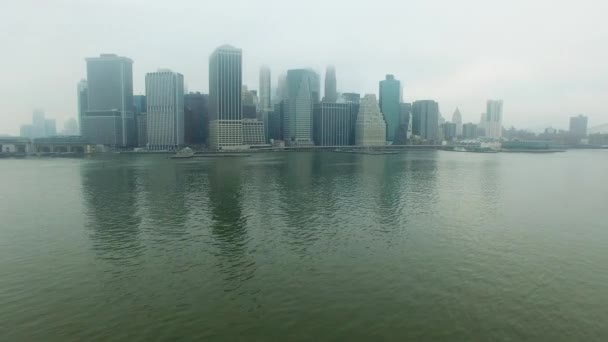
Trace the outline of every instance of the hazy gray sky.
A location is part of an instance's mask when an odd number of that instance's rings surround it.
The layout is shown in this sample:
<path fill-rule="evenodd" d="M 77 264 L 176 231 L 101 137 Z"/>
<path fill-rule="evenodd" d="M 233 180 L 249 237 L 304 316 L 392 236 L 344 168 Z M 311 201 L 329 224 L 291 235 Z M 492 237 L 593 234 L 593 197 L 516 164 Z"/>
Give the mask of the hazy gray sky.
<path fill-rule="evenodd" d="M 134 59 L 134 92 L 144 94 L 144 74 L 163 66 L 183 74 L 189 91 L 208 91 L 208 57 L 215 47 L 228 43 L 243 49 L 244 83 L 252 89 L 258 89 L 258 69 L 263 64 L 270 65 L 274 88 L 279 73 L 290 68 L 311 67 L 322 73 L 328 63 L 336 65 L 339 92 L 378 93 L 378 81 L 390 72 L 403 82 L 405 100 L 432 99 L 439 101 L 442 114 L 449 120 L 456 107 L 460 108 L 464 121 L 478 121 L 488 99 L 504 99 L 504 125 L 538 130 L 546 127 L 567 128 L 569 116 L 580 113 L 588 115 L 591 127 L 608 122 L 608 0 L 459 0 L 374 0 L 297 0 L 175 0 L 171 1 L 133 0 L 0 0 L 0 41 L 3 71 L 0 81 L 0 134 L 18 134 L 20 124 L 30 122 L 33 108 L 42 107 L 50 118 L 57 118 L 59 130 L 67 118 L 76 116 L 76 83 L 86 76 L 84 57 L 114 53 Z"/>

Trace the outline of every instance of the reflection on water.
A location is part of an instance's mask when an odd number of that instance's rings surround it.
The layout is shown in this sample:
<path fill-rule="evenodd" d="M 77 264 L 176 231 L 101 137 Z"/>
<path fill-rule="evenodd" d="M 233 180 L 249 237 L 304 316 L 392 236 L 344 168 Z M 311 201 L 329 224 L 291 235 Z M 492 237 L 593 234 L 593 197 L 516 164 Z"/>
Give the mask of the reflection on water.
<path fill-rule="evenodd" d="M 605 202 L 604 170 L 608 169 L 608 158 L 591 158 L 599 152 L 569 152 L 564 154 L 537 156 L 420 151 L 393 155 L 370 155 L 329 153 L 282 153 L 254 154 L 248 158 L 173 160 L 158 155 L 140 156 L 116 155 L 77 160 L 29 160 L 0 164 L 0 169 L 12 182 L 2 184 L 3 194 L 12 199 L 0 209 L 4 225 L 0 232 L 0 340 L 133 340 L 350 340 L 606 340 L 608 329 L 605 304 L 608 300 L 605 246 L 608 240 L 601 204 Z M 31 183 L 38 176 L 22 171 L 39 165 L 51 182 Z M 61 208 L 45 197 L 34 194 L 61 194 Z M 35 210 L 15 203 L 35 203 Z M 555 191 L 564 183 L 569 191 Z"/>

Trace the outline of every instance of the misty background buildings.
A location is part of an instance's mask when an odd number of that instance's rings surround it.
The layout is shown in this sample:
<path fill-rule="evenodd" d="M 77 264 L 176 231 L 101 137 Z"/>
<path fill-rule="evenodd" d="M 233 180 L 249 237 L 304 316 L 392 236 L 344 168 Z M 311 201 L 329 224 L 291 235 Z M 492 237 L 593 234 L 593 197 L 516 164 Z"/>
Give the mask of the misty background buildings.
<path fill-rule="evenodd" d="M 150 150 L 176 150 L 186 146 L 219 150 L 271 146 L 336 146 L 439 145 L 452 142 L 481 140 L 499 142 L 505 139 L 527 139 L 539 137 L 513 128 L 508 130 L 503 127 L 503 100 L 486 100 L 486 112 L 481 114 L 479 123 L 463 123 L 461 111 L 457 107 L 449 121 L 442 116 L 440 105 L 436 100 L 428 99 L 406 102 L 403 98 L 405 85 L 391 73 L 378 83 L 378 97 L 374 94 L 367 94 L 362 98 L 357 92 L 339 92 L 339 74 L 334 64 L 326 67 L 323 83 L 320 75 L 314 69 L 303 67 L 273 75 L 269 66 L 260 66 L 258 89 L 250 89 L 242 82 L 243 64 L 243 50 L 224 44 L 211 53 L 209 59 L 209 94 L 198 92 L 185 93 L 184 76 L 167 69 L 146 73 L 145 95 L 133 95 L 133 62 L 130 58 L 108 53 L 86 59 L 86 78 L 76 84 L 76 103 L 79 118 L 65 123 L 61 135 L 80 135 L 89 143 L 116 149 L 142 148 Z M 542 138 L 572 144 L 588 143 L 587 117 L 580 115 L 571 119 L 569 132 L 546 129 Z M 45 118 L 41 109 L 33 112 L 32 123 L 22 126 L 21 135 L 31 139 L 58 135 L 54 120 Z"/>

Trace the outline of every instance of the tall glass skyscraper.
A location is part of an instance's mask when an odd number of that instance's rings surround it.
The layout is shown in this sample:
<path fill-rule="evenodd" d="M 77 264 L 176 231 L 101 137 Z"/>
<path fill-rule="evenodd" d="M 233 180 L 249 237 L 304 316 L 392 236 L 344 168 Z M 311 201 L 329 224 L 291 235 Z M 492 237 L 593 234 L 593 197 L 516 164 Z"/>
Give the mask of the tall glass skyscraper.
<path fill-rule="evenodd" d="M 486 137 L 499 140 L 502 136 L 502 127 L 503 105 L 503 100 L 487 100 L 487 109 L 485 118 L 484 123 Z"/>
<path fill-rule="evenodd" d="M 423 100 L 419 101 L 415 101 L 412 106 L 412 134 L 420 137 L 430 143 L 434 143 L 438 142 L 439 138 L 438 130 L 439 126 L 439 107 L 438 103 L 432 100 Z"/>
<path fill-rule="evenodd" d="M 314 120 L 314 130 L 315 144 L 319 146 L 339 146 L 350 145 L 351 139 L 351 130 L 352 124 L 351 107 L 351 103 L 335 103 L 323 101 L 319 104 L 315 105 Z"/>
<path fill-rule="evenodd" d="M 401 82 L 396 80 L 393 75 L 386 75 L 386 79 L 379 82 L 379 97 L 380 109 L 384 116 L 387 128 L 386 137 L 387 141 L 393 142 L 396 134 L 399 127 L 400 121 Z"/>
<path fill-rule="evenodd" d="M 324 88 L 325 95 L 323 99 L 324 102 L 328 102 L 332 103 L 338 100 L 337 88 L 336 71 L 334 66 L 328 66 L 326 70 L 325 79 L 325 90 Z"/>
<path fill-rule="evenodd" d="M 308 145 L 313 144 L 313 108 L 314 104 L 318 103 L 319 89 L 319 77 L 315 72 L 309 69 L 294 69 L 288 71 L 287 78 L 287 103 L 283 121 L 284 133 L 284 138 L 288 144 L 301 144 Z"/>
<path fill-rule="evenodd" d="M 213 149 L 238 148 L 243 146 L 242 107 L 241 103 L 242 85 L 242 50 L 228 45 L 225 45 L 218 48 L 211 54 L 209 64 L 209 115 L 210 119 L 209 138 L 209 146 Z"/>
<path fill-rule="evenodd" d="M 87 110 L 82 118 L 82 135 L 91 143 L 115 146 L 132 146 L 136 144 L 135 137 L 135 122 L 132 103 L 133 92 L 132 59 L 118 56 L 114 54 L 103 54 L 98 57 L 87 58 Z"/>
<path fill-rule="evenodd" d="M 161 69 L 156 72 L 146 74 L 146 80 L 147 130 L 148 148 L 154 150 L 176 150 L 180 146 L 184 145 L 184 80 L 182 74 L 165 69 Z"/>

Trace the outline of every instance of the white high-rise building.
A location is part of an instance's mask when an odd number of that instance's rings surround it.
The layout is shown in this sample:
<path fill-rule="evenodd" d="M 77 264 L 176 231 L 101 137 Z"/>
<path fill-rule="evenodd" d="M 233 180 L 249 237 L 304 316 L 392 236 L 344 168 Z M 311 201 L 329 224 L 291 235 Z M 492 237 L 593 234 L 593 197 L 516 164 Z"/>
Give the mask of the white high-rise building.
<path fill-rule="evenodd" d="M 228 45 L 225 45 L 218 48 L 211 54 L 209 64 L 209 145 L 211 149 L 239 148 L 243 148 L 242 105 L 242 50 Z"/>
<path fill-rule="evenodd" d="M 148 73 L 145 78 L 146 88 L 147 116 L 147 145 L 149 149 L 156 150 L 175 150 L 180 146 L 184 145 L 184 82 L 183 75 L 166 69 L 160 69 L 156 72 Z"/>
<path fill-rule="evenodd" d="M 485 130 L 485 136 L 489 138 L 499 140 L 502 136 L 502 128 L 503 106 L 503 100 L 487 100 L 487 111 L 485 116 L 483 125 Z"/>
<path fill-rule="evenodd" d="M 366 94 L 361 100 L 359 110 L 356 121 L 356 131 L 355 135 L 356 141 L 356 145 L 361 146 L 380 146 L 386 144 L 386 123 L 380 110 L 378 102 L 374 94 Z"/>
<path fill-rule="evenodd" d="M 463 132 L 462 131 L 462 117 L 460 112 L 458 108 L 457 108 L 453 114 L 452 119 L 452 123 L 456 124 L 456 136 L 462 136 Z"/>

